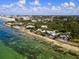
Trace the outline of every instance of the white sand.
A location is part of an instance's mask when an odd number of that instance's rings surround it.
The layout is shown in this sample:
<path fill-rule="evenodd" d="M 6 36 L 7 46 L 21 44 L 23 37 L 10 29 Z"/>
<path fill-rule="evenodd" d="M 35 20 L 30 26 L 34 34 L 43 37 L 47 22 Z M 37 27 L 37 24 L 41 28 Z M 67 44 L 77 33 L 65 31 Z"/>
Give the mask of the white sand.
<path fill-rule="evenodd" d="M 67 50 L 79 53 L 79 47 L 73 46 L 69 44 L 63 43 L 62 42 L 51 39 L 47 38 L 48 37 L 44 37 L 40 35 L 38 35 L 33 33 L 28 30 L 21 30 L 23 29 L 19 30 L 24 33 L 29 34 L 29 35 L 34 37 L 38 39 L 39 38 L 43 39 L 42 40 L 47 42 L 52 43 L 63 48 L 67 49 Z"/>

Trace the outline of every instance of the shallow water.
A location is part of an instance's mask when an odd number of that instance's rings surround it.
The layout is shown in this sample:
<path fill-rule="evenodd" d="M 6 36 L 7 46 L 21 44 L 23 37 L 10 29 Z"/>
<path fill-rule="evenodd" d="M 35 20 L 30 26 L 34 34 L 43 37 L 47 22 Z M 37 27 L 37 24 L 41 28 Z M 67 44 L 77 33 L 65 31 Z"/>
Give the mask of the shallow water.
<path fill-rule="evenodd" d="M 53 58 L 58 59 L 76 59 L 76 57 L 69 54 L 68 53 L 65 55 L 56 51 L 54 51 L 54 49 L 46 45 L 33 40 L 34 39 L 29 39 L 27 36 L 23 38 L 23 36 L 19 35 L 19 32 L 17 32 L 13 29 L 9 28 L 4 25 L 4 21 L 1 21 L 0 19 L 0 40 L 4 42 L 5 43 L 9 44 L 9 47 L 13 48 L 15 51 L 23 55 L 28 57 L 30 59 L 30 58 L 33 59 L 31 58 L 36 59 L 52 59 L 50 58 L 55 59 Z"/>
<path fill-rule="evenodd" d="M 8 40 L 6 39 L 10 40 L 10 38 L 20 37 L 19 36 L 19 32 L 15 32 L 15 30 L 5 26 L 4 21 L 0 20 L 0 39 L 3 40 Z"/>

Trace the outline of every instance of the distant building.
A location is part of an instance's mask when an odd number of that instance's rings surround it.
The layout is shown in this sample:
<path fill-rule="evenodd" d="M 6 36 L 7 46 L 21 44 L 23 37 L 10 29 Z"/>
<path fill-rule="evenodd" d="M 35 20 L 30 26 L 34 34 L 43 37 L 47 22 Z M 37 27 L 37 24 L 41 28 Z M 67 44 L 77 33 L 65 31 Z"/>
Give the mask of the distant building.
<path fill-rule="evenodd" d="M 32 25 L 31 25 L 26 26 L 27 29 L 31 29 L 36 27 Z"/>
<path fill-rule="evenodd" d="M 21 26 L 16 26 L 18 25 L 12 27 L 16 29 L 21 29 Z"/>
<path fill-rule="evenodd" d="M 69 19 L 65 18 L 64 17 L 64 21 L 67 21 Z"/>
<path fill-rule="evenodd" d="M 30 20 L 33 22 L 37 22 L 37 20 Z"/>
<path fill-rule="evenodd" d="M 47 30 L 48 26 L 46 25 L 42 25 L 41 28 L 46 28 Z"/>
<path fill-rule="evenodd" d="M 23 16 L 23 20 L 30 20 L 30 17 L 28 16 L 24 17 Z"/>
<path fill-rule="evenodd" d="M 35 31 L 39 32 L 42 32 L 42 29 L 38 29 Z"/>
<path fill-rule="evenodd" d="M 60 35 L 60 39 L 64 40 L 68 41 L 66 40 L 70 40 L 70 35 L 65 33 Z"/>
<path fill-rule="evenodd" d="M 49 37 L 53 39 L 58 38 L 58 37 L 60 34 L 61 33 L 57 33 L 55 29 L 54 31 L 47 31 L 47 32 L 49 36 Z"/>
<path fill-rule="evenodd" d="M 39 22 L 43 20 L 39 19 L 38 19 Z"/>
<path fill-rule="evenodd" d="M 40 31 L 43 33 L 44 33 L 47 31 L 45 30 Z"/>

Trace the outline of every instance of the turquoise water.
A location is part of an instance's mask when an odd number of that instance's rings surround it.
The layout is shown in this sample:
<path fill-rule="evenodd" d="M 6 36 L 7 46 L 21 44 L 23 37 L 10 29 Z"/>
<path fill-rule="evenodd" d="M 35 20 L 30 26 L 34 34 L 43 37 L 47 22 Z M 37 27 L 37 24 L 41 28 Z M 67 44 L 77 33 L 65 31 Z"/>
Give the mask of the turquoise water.
<path fill-rule="evenodd" d="M 67 54 L 69 53 L 63 53 L 65 54 L 61 53 L 60 53 L 54 50 L 53 47 L 51 47 L 47 45 L 46 45 L 43 43 L 38 42 L 33 40 L 33 39 L 26 36 L 27 37 L 24 37 L 18 34 L 20 34 L 20 33 L 15 31 L 14 29 L 9 28 L 4 25 L 4 21 L 1 21 L 0 19 L 0 40 L 5 43 L 5 45 L 11 48 L 17 52 L 25 57 L 27 57 L 29 59 L 75 59 L 79 58 L 73 55 Z"/>
<path fill-rule="evenodd" d="M 1 40 L 5 40 L 8 41 L 12 39 L 10 38 L 15 38 L 13 39 L 17 38 L 21 38 L 19 36 L 20 33 L 19 32 L 15 32 L 15 30 L 11 28 L 5 26 L 4 21 L 1 21 L 0 19 L 0 38 Z"/>

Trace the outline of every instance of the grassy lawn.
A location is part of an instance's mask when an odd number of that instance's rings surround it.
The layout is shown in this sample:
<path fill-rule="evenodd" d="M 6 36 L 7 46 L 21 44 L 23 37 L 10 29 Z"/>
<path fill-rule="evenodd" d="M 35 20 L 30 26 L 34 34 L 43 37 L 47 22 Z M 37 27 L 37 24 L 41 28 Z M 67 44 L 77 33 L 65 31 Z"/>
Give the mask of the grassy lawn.
<path fill-rule="evenodd" d="M 0 59 L 24 59 L 24 57 L 16 52 L 10 48 L 9 48 L 6 46 L 0 41 Z"/>

